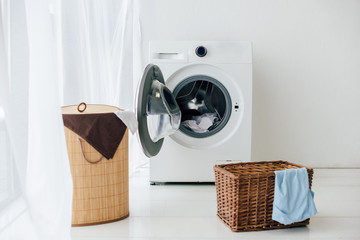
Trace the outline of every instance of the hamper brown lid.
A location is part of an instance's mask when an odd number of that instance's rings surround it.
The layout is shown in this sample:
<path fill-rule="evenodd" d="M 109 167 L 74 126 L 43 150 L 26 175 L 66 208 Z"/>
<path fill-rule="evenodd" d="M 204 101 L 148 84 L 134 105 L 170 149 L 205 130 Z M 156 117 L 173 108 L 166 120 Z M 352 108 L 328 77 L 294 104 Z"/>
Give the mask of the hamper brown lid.
<path fill-rule="evenodd" d="M 77 106 L 75 105 L 62 107 L 64 125 L 86 141 L 106 158 L 111 159 L 114 155 L 124 135 L 127 128 L 120 118 L 113 112 L 120 110 L 119 108 L 112 106 L 96 104 L 88 104 L 82 103 Z"/>
<path fill-rule="evenodd" d="M 62 109 L 62 113 L 65 114 L 82 114 L 101 113 L 109 113 L 114 112 L 120 110 L 122 110 L 117 107 L 108 105 L 96 104 L 86 104 L 86 108 L 85 111 L 81 112 L 78 111 L 78 105 L 63 106 Z"/>

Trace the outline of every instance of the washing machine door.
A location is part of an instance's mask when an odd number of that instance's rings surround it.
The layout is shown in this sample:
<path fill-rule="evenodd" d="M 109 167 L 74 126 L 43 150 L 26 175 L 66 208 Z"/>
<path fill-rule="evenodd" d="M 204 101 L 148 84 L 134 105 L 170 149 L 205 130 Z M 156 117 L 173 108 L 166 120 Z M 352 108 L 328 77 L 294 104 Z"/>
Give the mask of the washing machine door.
<path fill-rule="evenodd" d="M 157 155 L 161 148 L 165 137 L 175 133 L 179 128 L 181 120 L 181 111 L 171 91 L 165 86 L 165 82 L 161 71 L 159 67 L 155 65 L 149 64 L 145 70 L 138 88 L 137 99 L 137 118 L 139 126 L 138 128 L 140 141 L 146 156 L 151 157 Z"/>

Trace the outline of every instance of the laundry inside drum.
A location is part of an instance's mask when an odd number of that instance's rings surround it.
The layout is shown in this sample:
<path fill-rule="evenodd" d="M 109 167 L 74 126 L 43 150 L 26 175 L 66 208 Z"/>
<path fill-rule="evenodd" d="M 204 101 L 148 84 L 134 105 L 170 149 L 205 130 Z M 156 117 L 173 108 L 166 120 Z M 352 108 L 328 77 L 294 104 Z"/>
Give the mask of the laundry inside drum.
<path fill-rule="evenodd" d="M 180 131 L 192 137 L 201 138 L 210 136 L 220 131 L 224 128 L 230 117 L 231 113 L 231 99 L 227 90 L 220 81 L 208 76 L 198 75 L 187 78 L 179 83 L 174 90 L 174 94 L 181 111 L 182 116 L 181 120 Z"/>

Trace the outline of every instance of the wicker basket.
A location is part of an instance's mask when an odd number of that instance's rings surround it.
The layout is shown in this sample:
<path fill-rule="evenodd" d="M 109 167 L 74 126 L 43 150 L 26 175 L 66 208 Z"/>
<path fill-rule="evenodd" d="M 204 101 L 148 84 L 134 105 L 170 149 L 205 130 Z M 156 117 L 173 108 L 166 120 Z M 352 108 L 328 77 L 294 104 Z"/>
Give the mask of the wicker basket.
<path fill-rule="evenodd" d="M 94 162 L 102 158 L 101 154 L 85 141 L 79 138 L 77 134 L 65 127 L 65 134 L 73 182 L 73 198 L 72 221 L 72 226 L 83 226 L 111 222 L 123 219 L 129 216 L 128 155 L 128 131 L 127 129 L 120 144 L 117 149 L 113 158 L 109 160 L 103 159 L 95 164 L 91 164 L 84 159 L 84 155 L 89 160 Z M 87 110 L 88 113 L 100 113 L 118 110 L 118 109 L 110 106 L 96 105 L 88 105 Z M 77 113 L 76 106 L 67 106 L 62 109 L 64 113 Z"/>
<path fill-rule="evenodd" d="M 253 231 L 271 229 L 275 229 L 301 226 L 309 224 L 309 219 L 302 222 L 295 223 L 288 225 L 284 225 L 272 220 L 274 193 L 275 174 L 274 171 L 295 168 L 302 168 L 302 166 L 283 161 L 275 161 L 271 162 L 253 162 L 230 164 L 218 165 L 214 167 L 217 198 L 217 216 L 233 231 Z M 307 167 L 310 189 L 312 184 L 313 169 Z"/>

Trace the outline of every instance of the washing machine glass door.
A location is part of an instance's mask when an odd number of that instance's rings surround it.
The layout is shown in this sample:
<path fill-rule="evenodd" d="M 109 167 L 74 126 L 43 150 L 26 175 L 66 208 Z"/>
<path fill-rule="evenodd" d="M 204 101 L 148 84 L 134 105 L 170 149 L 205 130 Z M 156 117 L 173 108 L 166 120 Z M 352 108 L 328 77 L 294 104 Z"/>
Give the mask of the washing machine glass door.
<path fill-rule="evenodd" d="M 137 99 L 137 118 L 139 126 L 139 137 L 145 154 L 149 157 L 157 155 L 161 148 L 163 143 L 164 137 L 175 133 L 179 128 L 181 120 L 181 111 L 171 91 L 165 86 L 165 82 L 161 71 L 159 67 L 155 65 L 149 64 L 146 68 L 138 88 Z"/>

